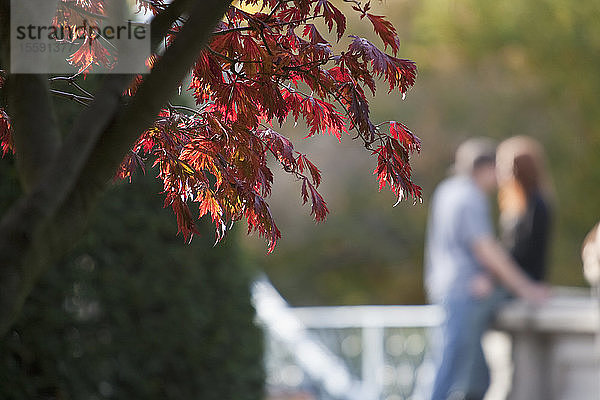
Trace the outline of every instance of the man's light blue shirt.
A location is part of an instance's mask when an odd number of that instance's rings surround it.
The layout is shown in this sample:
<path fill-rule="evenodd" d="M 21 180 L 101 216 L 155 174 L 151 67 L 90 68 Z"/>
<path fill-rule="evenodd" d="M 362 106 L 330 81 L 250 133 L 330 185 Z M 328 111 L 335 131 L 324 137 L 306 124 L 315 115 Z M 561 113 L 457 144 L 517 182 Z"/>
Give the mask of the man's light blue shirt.
<path fill-rule="evenodd" d="M 466 296 L 470 293 L 470 286 L 474 277 L 484 271 L 482 266 L 477 262 L 472 251 L 474 242 L 478 239 L 484 237 L 492 237 L 493 231 L 490 215 L 488 200 L 485 193 L 477 186 L 471 177 L 462 175 L 457 175 L 447 179 L 438 185 L 434 193 L 430 206 L 425 253 L 425 283 L 428 295 L 431 301 L 438 303 L 444 302 L 451 298 Z"/>

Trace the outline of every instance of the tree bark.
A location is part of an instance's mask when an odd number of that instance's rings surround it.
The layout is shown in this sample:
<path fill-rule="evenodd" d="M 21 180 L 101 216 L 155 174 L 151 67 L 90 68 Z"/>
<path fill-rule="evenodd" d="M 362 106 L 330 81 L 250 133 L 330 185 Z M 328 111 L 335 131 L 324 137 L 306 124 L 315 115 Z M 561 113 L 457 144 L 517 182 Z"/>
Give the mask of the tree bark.
<path fill-rule="evenodd" d="M 10 102 L 8 106 L 8 111 L 15 134 L 13 138 L 17 150 L 16 161 L 22 187 L 27 192 L 31 190 L 38 181 L 42 173 L 52 162 L 59 148 L 60 140 L 60 134 L 57 127 L 49 91 L 48 77 L 44 75 L 15 75 L 8 81 L 8 89 Z"/>

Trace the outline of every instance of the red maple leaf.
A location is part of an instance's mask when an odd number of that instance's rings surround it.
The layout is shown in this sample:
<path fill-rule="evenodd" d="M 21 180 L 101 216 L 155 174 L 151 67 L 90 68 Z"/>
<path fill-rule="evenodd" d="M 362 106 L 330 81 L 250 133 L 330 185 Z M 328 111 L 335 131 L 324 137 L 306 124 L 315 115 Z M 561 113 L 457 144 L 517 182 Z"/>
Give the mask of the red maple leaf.
<path fill-rule="evenodd" d="M 417 151 L 418 153 L 421 149 L 421 140 L 408 129 L 405 125 L 400 122 L 394 121 L 390 121 L 390 132 L 391 136 L 397 140 L 402 144 L 404 148 L 412 152 Z"/>
<path fill-rule="evenodd" d="M 303 179 L 302 184 L 302 188 L 301 192 L 302 196 L 303 204 L 307 203 L 310 198 L 311 204 L 311 213 L 314 217 L 317 222 L 324 221 L 326 216 L 329 211 L 323 198 L 318 192 L 315 187 L 307 179 Z"/>
<path fill-rule="evenodd" d="M 319 14 L 321 11 L 321 6 L 323 9 L 323 15 L 326 23 L 330 32 L 332 31 L 335 22 L 336 27 L 336 31 L 338 40 L 342 37 L 346 29 L 346 18 L 342 12 L 337 8 L 331 4 L 330 0 L 317 0 L 314 12 L 315 14 Z"/>
<path fill-rule="evenodd" d="M 386 49 L 389 44 L 394 54 L 397 54 L 400 44 L 399 38 L 396 30 L 392 23 L 383 16 L 379 16 L 368 13 L 366 13 L 367 18 L 370 20 L 376 33 L 382 40 Z"/>
<path fill-rule="evenodd" d="M 380 50 L 367 39 L 355 36 L 352 36 L 353 40 L 349 46 L 349 51 L 361 57 L 364 62 L 369 62 L 372 67 L 375 74 L 382 77 L 388 82 L 390 91 L 397 87 L 402 93 L 406 93 L 410 87 L 414 85 L 417 73 L 416 64 L 409 60 L 397 58 L 386 54 Z"/>

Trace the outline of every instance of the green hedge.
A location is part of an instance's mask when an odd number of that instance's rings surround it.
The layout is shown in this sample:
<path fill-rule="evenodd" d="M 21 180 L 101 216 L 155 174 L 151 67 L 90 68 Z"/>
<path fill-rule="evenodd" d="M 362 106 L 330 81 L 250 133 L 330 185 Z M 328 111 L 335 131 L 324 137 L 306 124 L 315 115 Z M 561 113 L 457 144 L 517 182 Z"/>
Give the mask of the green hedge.
<path fill-rule="evenodd" d="M 201 227 L 203 237 L 195 237 L 191 245 L 183 245 L 181 237 L 175 237 L 176 227 L 171 212 L 162 208 L 160 188 L 151 178 L 144 178 L 132 185 L 121 185 L 107 194 L 92 224 L 90 232 L 69 258 L 46 274 L 27 302 L 19 321 L 0 345 L 0 399 L 157 399 L 250 400 L 263 398 L 262 332 L 254 325 L 254 311 L 250 302 L 249 285 L 251 274 L 243 265 L 231 237 L 224 243 L 213 247 L 214 235 L 210 226 Z"/>

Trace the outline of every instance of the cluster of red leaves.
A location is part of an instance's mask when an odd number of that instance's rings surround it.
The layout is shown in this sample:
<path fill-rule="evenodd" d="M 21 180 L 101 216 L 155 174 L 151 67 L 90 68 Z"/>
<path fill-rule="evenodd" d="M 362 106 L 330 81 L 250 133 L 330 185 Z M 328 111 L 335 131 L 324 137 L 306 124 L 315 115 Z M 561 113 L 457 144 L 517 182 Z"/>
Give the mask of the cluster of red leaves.
<path fill-rule="evenodd" d="M 386 136 L 382 138 L 381 143 L 374 151 L 378 159 L 378 165 L 374 172 L 377 176 L 379 181 L 379 191 L 389 184 L 391 190 L 398 196 L 398 203 L 408 195 L 414 199 L 421 199 L 421 188 L 411 183 L 411 167 L 409 161 L 409 152 L 420 151 L 421 145 L 420 141 L 404 124 L 393 121 L 390 124 L 390 132 L 391 136 Z"/>
<path fill-rule="evenodd" d="M 3 157 L 7 153 L 13 150 L 13 146 L 12 131 L 11 126 L 10 119 L 4 110 L 5 109 L 0 108 L 0 148 Z"/>
<path fill-rule="evenodd" d="M 248 222 L 249 230 L 256 230 L 268 239 L 270 251 L 280 236 L 263 197 L 269 194 L 272 175 L 266 163 L 266 154 L 271 153 L 284 169 L 301 180 L 301 200 L 311 204 L 311 213 L 317 221 L 324 220 L 328 211 L 324 200 L 317 190 L 321 180 L 319 170 L 305 156 L 294 151 L 291 142 L 271 128 L 274 121 L 280 124 L 290 116 L 296 121 L 303 119 L 308 127 L 307 136 L 328 132 L 341 140 L 342 133 L 355 129 L 367 148 L 377 155 L 378 163 L 375 173 L 382 188 L 388 185 L 399 199 L 409 196 L 419 199 L 422 190 L 411 182 L 410 153 L 420 150 L 420 141 L 402 124 L 391 121 L 389 132 L 384 132 L 370 120 L 369 105 L 363 87 L 375 92 L 375 77 L 388 82 L 390 92 L 396 89 L 404 94 L 415 83 L 416 65 L 411 61 L 395 57 L 400 45 L 394 26 L 383 17 L 369 13 L 370 4 L 355 4 L 353 8 L 369 21 L 386 48 L 390 48 L 394 55 L 386 54 L 366 39 L 351 35 L 347 50 L 337 54 L 325 36 L 331 32 L 339 42 L 346 32 L 346 16 L 328 0 L 246 0 L 241 5 L 263 6 L 260 11 L 252 13 L 243 8 L 231 6 L 206 49 L 202 51 L 193 70 L 190 88 L 203 115 L 211 115 L 219 120 L 218 130 L 207 128 L 213 136 L 211 149 L 219 151 L 218 156 L 190 151 L 185 152 L 187 162 L 197 171 L 220 177 L 213 179 L 212 196 L 192 199 L 179 193 L 184 199 L 198 201 L 201 216 L 209 209 L 216 224 L 218 239 L 228 222 L 236 220 L 241 209 Z M 191 234 L 190 214 L 186 208 L 178 217 L 189 222 L 179 225 L 186 237 Z M 313 21 L 321 19 L 326 31 L 324 35 Z M 241 151 L 244 160 L 230 158 Z M 192 163 L 196 156 L 203 160 L 202 165 Z M 168 194 L 174 187 L 166 183 L 165 190 Z M 213 210 L 208 206 L 215 198 L 217 202 Z M 261 201 L 257 204 L 249 196 L 254 196 Z M 225 193 L 223 184 L 232 189 Z"/>
<path fill-rule="evenodd" d="M 96 66 L 101 66 L 109 69 L 113 68 L 116 61 L 116 55 L 111 52 L 95 34 L 91 34 L 89 27 L 103 27 L 103 21 L 106 17 L 105 8 L 105 0 L 60 0 L 58 4 L 56 14 L 52 22 L 53 26 L 61 27 L 67 32 L 74 32 L 69 36 L 57 38 L 60 40 L 70 41 L 79 45 L 78 49 L 66 59 L 67 62 L 77 68 L 79 73 L 87 74 Z"/>
<path fill-rule="evenodd" d="M 269 127 L 262 127 L 253 131 L 222 123 L 224 117 L 212 106 L 200 111 L 173 106 L 163 110 L 153 126 L 141 136 L 123 162 L 117 174 L 118 179 L 130 179 L 136 168 L 143 167 L 145 159 L 151 156 L 164 184 L 165 206 L 170 206 L 176 214 L 179 230 L 188 241 L 196 231 L 194 219 L 188 205 L 192 202 L 198 203 L 198 218 L 209 214 L 216 226 L 217 240 L 222 238 L 231 224 L 242 218 L 248 220 L 248 231 L 256 231 L 268 240 L 269 250 L 273 249 L 281 235 L 274 221 L 265 198 L 270 194 L 274 176 L 267 164 L 267 153 L 271 154 L 284 168 L 302 181 L 302 196 L 305 202 L 311 201 L 313 214 L 316 220 L 323 220 L 327 212 L 325 202 L 316 189 L 321 179 L 318 169 L 305 155 L 295 151 L 290 140 Z"/>
<path fill-rule="evenodd" d="M 102 45 L 100 41 L 87 36 L 86 36 L 77 51 L 67 58 L 67 61 L 72 65 L 78 67 L 78 73 L 85 73 L 90 72 L 94 65 L 99 65 L 111 68 L 115 61 L 114 56 L 110 54 L 108 50 Z"/>
<path fill-rule="evenodd" d="M 8 152 L 14 151 L 11 122 L 10 123 L 10 118 L 6 113 L 4 109 L 0 107 L 0 148 L 3 157 Z M 5 79 L 5 71 L 0 69 L 0 88 L 4 87 Z"/>
<path fill-rule="evenodd" d="M 326 203 L 318 191 L 321 178 L 318 168 L 304 155 L 295 151 L 291 141 L 275 130 L 274 123 L 282 124 L 288 117 L 306 122 L 309 136 L 319 133 L 329 133 L 341 140 L 343 133 L 354 130 L 367 149 L 377 156 L 376 174 L 381 189 L 388 185 L 400 200 L 408 195 L 419 200 L 422 190 L 411 181 L 410 154 L 420 151 L 420 141 L 402 124 L 391 120 L 388 131 L 370 121 L 369 103 L 364 88 L 376 93 L 375 78 L 386 81 L 390 91 L 397 90 L 404 95 L 414 83 L 417 71 L 413 61 L 397 58 L 399 40 L 394 26 L 384 17 L 370 13 L 370 2 L 347 1 L 362 19 L 369 21 L 385 48 L 393 53 L 387 54 L 365 38 L 349 35 L 346 50 L 339 51 L 325 38 L 331 35 L 341 48 L 347 26 L 345 14 L 329 0 L 241 0 L 230 7 L 192 69 L 189 89 L 196 100 L 196 108 L 170 106 L 163 109 L 152 127 L 143 133 L 123 162 L 117 174 L 118 178 L 127 179 L 150 158 L 164 184 L 165 206 L 170 206 L 176 215 L 179 230 L 188 241 L 196 231 L 194 218 L 209 214 L 215 224 L 217 240 L 222 238 L 233 222 L 246 218 L 249 232 L 256 231 L 265 238 L 271 252 L 281 235 L 265 200 L 270 194 L 273 176 L 267 160 L 272 158 L 287 172 L 299 180 L 302 202 L 311 204 L 311 213 L 317 222 L 324 220 L 328 212 Z M 165 8 L 162 0 L 138 0 L 139 9 L 157 14 Z M 179 21 L 166 38 L 167 47 L 174 40 L 183 21 Z M 76 60 L 102 59 L 102 53 L 80 54 Z M 103 3 L 99 0 L 79 0 L 82 8 L 88 3 Z M 132 95 L 143 78 L 139 77 L 128 93 Z M 197 203 L 197 213 L 189 209 L 191 203 Z"/>

